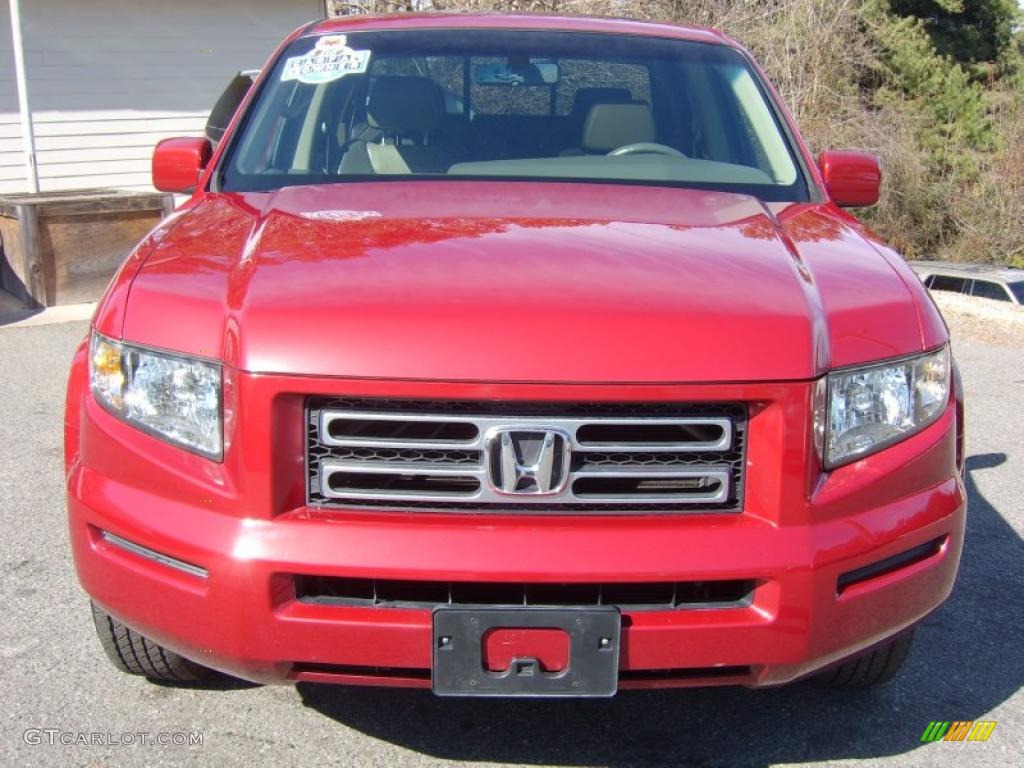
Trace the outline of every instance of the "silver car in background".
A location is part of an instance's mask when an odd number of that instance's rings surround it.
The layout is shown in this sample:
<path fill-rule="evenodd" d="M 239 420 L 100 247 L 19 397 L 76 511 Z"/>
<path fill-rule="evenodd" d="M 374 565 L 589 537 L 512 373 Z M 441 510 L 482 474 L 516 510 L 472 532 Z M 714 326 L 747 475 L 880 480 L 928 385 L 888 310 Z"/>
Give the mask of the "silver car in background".
<path fill-rule="evenodd" d="M 926 286 L 933 291 L 943 291 L 1024 305 L 1024 270 L 1016 268 L 932 261 L 913 261 L 909 262 Z"/>

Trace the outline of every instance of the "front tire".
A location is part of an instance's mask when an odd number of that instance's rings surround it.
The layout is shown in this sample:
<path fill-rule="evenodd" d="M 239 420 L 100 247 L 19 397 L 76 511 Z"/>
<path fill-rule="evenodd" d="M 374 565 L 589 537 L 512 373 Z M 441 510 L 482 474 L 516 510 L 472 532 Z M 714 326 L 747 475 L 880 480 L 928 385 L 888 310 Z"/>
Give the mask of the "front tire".
<path fill-rule="evenodd" d="M 905 662 L 913 640 L 915 631 L 911 630 L 894 638 L 886 643 L 863 655 L 842 663 L 817 676 L 816 682 L 824 686 L 841 689 L 860 688 L 883 684 L 896 676 Z"/>
<path fill-rule="evenodd" d="M 101 644 L 112 664 L 122 672 L 144 676 L 150 680 L 173 683 L 193 683 L 208 679 L 214 672 L 164 648 L 111 617 L 93 603 L 91 603 L 93 621 Z"/>

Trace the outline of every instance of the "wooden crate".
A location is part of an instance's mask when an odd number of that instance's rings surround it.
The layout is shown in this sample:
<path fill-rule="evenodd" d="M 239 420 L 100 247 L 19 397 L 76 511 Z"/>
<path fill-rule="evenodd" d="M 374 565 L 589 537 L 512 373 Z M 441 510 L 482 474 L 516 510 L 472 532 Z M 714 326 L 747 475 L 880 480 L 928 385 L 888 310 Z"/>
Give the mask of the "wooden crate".
<path fill-rule="evenodd" d="M 0 281 L 3 289 L 31 306 L 47 306 L 93 301 L 100 297 L 113 274 L 131 250 L 161 218 L 173 209 L 173 197 L 169 194 L 94 189 L 70 192 L 29 194 L 0 197 Z"/>

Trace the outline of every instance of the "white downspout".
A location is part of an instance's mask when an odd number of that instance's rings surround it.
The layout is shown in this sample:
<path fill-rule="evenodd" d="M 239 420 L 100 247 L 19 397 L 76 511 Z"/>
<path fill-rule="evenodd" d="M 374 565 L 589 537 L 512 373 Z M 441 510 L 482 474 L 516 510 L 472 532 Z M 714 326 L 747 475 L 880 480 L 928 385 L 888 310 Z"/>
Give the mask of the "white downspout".
<path fill-rule="evenodd" d="M 35 137 L 29 99 L 24 57 L 20 4 L 20 0 L 9 0 L 17 87 L 18 93 L 26 177 L 30 192 L 35 193 L 39 191 L 38 172 L 36 162 Z"/>

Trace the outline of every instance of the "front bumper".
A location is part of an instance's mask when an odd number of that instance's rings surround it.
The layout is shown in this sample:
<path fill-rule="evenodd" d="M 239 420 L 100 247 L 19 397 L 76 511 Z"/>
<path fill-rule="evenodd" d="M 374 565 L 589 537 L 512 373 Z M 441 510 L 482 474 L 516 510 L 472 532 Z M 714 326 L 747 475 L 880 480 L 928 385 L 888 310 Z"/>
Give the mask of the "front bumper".
<path fill-rule="evenodd" d="M 110 614 L 159 643 L 200 663 L 257 682 L 317 681 L 430 687 L 431 611 L 423 609 L 320 605 L 296 600 L 294 575 L 413 580 L 497 582 L 635 582 L 736 579 L 757 582 L 752 602 L 734 607 L 625 612 L 620 665 L 621 687 L 725 684 L 774 685 L 794 680 L 892 636 L 920 620 L 947 598 L 955 579 L 963 539 L 965 497 L 956 466 L 956 415 L 952 406 L 934 426 L 896 446 L 823 477 L 807 470 L 812 463 L 806 421 L 811 385 L 717 388 L 720 397 L 757 403 L 751 418 L 746 502 L 744 513 L 589 517 L 429 514 L 321 511 L 306 507 L 285 477 L 303 478 L 288 424 L 304 392 L 282 396 L 282 382 L 233 374 L 229 383 L 247 413 L 267 412 L 271 417 L 234 436 L 222 466 L 185 454 L 114 420 L 91 400 L 78 369 L 69 388 L 68 507 L 72 547 L 79 578 L 87 593 Z M 930 542 L 939 546 L 922 559 L 865 578 L 838 591 L 839 578 Z M 205 570 L 205 574 L 184 571 L 104 539 L 103 532 Z M 661 388 L 644 395 L 691 400 L 711 397 L 712 388 Z M 315 393 L 340 384 L 313 380 L 302 384 Z M 595 396 L 576 388 L 558 393 L 565 397 Z M 372 393 L 379 383 L 346 384 Z"/>

